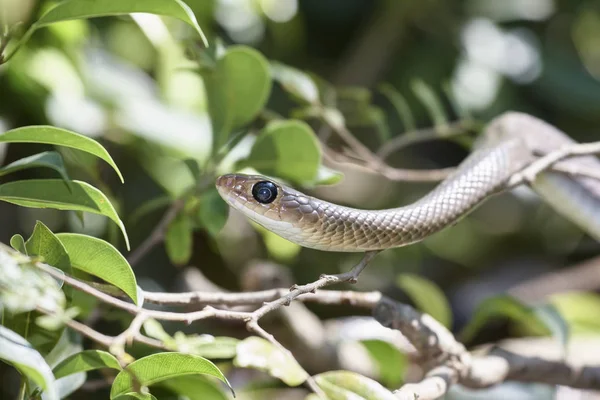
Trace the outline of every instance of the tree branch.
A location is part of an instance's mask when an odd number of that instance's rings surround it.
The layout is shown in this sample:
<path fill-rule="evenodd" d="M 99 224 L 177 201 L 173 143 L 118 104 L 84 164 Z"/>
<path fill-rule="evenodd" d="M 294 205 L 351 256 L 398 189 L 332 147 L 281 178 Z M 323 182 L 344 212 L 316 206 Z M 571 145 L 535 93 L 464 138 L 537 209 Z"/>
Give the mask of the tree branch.
<path fill-rule="evenodd" d="M 539 357 L 527 357 L 496 347 L 484 355 L 475 355 L 466 350 L 445 327 L 426 314 L 419 313 L 410 306 L 383 298 L 373 310 L 373 315 L 383 326 L 400 330 L 423 356 L 422 366 L 427 372 L 421 382 L 406 384 L 395 392 L 396 397 L 403 399 L 433 400 L 443 396 L 453 384 L 459 383 L 470 388 L 486 388 L 508 380 L 524 382 L 533 382 L 567 386 L 583 389 L 600 389 L 600 366 L 578 366 L 565 361 L 546 360 Z"/>

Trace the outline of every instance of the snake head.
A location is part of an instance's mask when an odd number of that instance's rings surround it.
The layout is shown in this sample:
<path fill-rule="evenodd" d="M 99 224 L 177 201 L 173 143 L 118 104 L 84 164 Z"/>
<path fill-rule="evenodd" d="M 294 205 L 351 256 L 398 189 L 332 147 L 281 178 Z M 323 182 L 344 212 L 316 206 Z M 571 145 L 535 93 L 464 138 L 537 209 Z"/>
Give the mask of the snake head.
<path fill-rule="evenodd" d="M 297 239 L 303 224 L 317 221 L 316 205 L 315 200 L 293 189 L 280 184 L 269 178 L 260 175 L 226 174 L 217 178 L 216 187 L 222 198 L 233 208 L 239 211 L 253 221 L 289 240 Z"/>

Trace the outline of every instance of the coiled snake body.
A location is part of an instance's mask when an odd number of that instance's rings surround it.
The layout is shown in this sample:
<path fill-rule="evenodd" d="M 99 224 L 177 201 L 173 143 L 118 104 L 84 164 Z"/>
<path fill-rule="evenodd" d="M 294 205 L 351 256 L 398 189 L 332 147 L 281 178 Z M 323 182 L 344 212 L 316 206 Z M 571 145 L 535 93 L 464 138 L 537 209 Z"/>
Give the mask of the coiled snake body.
<path fill-rule="evenodd" d="M 215 183 L 220 194 L 228 204 L 259 224 L 285 238 L 302 246 L 327 251 L 350 252 L 377 251 L 415 243 L 455 223 L 491 196 L 507 189 L 508 180 L 541 155 L 574 142 L 568 136 L 540 120 L 524 114 L 508 113 L 491 122 L 476 144 L 474 152 L 462 162 L 454 173 L 421 199 L 407 206 L 382 210 L 363 210 L 342 206 L 309 196 L 264 177 L 255 175 L 231 174 L 220 176 Z M 558 211 L 572 220 L 595 238 L 600 239 L 600 183 L 587 178 L 574 178 L 546 170 L 535 180 L 532 187 L 538 194 Z M 600 168 L 598 158 L 583 155 L 560 163 Z"/>

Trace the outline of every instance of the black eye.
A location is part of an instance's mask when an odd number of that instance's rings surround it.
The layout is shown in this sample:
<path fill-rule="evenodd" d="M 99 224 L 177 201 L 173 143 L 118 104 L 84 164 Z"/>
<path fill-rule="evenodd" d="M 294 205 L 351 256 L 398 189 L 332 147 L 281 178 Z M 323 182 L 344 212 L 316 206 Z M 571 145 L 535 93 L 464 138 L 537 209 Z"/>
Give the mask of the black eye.
<path fill-rule="evenodd" d="M 266 204 L 273 202 L 277 196 L 277 187 L 272 182 L 268 181 L 260 181 L 253 186 L 252 190 L 252 194 L 255 200 L 261 203 Z"/>

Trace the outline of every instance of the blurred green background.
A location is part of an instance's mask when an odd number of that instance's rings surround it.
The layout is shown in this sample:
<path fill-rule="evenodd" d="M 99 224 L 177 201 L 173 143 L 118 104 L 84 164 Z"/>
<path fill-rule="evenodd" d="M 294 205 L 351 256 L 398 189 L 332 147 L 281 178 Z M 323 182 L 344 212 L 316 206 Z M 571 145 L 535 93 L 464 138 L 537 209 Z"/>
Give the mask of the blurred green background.
<path fill-rule="evenodd" d="M 296 67 L 336 86 L 338 103 L 352 133 L 375 152 L 390 137 L 400 135 L 407 130 L 380 85 L 391 84 L 406 100 L 418 128 L 427 128 L 436 123 L 415 88 L 415 81 L 425 82 L 451 120 L 474 119 L 483 123 L 507 110 L 520 110 L 542 118 L 582 142 L 600 140 L 600 2 L 590 0 L 186 0 L 212 44 L 218 38 L 224 45 L 241 44 L 257 48 L 267 59 Z M 192 180 L 189 171 L 173 161 L 182 149 L 199 156 L 211 150 L 211 135 L 206 97 L 195 59 L 204 55 L 201 42 L 178 20 L 141 15 L 63 22 L 38 31 L 8 64 L 0 66 L 0 127 L 2 131 L 23 125 L 46 124 L 67 128 L 102 141 L 126 177 L 123 186 L 106 166 L 64 151 L 71 177 L 90 181 L 115 199 L 135 249 L 159 221 L 168 201 Z M 489 200 L 459 224 L 419 244 L 382 253 L 363 274 L 355 290 L 380 290 L 400 301 L 419 303 L 414 294 L 426 285 L 411 274 L 418 274 L 441 288 L 450 306 L 452 316 L 440 305 L 455 332 L 462 331 L 484 300 L 508 293 L 529 304 L 551 301 L 576 335 L 600 332 L 600 298 L 595 294 L 600 286 L 600 268 L 582 271 L 562 280 L 558 288 L 528 282 L 598 255 L 600 246 L 542 203 L 526 188 Z M 194 230 L 191 259 L 182 265 L 172 263 L 161 243 L 134 267 L 139 284 L 146 290 L 173 291 L 210 288 L 210 283 L 234 291 L 314 281 L 320 274 L 347 271 L 359 256 L 302 249 L 252 227 L 241 215 L 231 212 L 223 229 L 213 234 L 205 230 Z M 327 165 L 344 173 L 344 180 L 336 185 L 302 189 L 330 201 L 363 208 L 395 207 L 414 200 L 432 188 L 432 183 L 393 182 L 367 170 L 338 163 Z M 117 230 L 102 217 L 87 215 L 83 226 L 73 213 L 21 208 L 0 202 L 0 241 L 7 243 L 13 234 L 30 235 L 36 220 L 42 220 L 53 232 L 70 231 L 83 232 L 110 240 L 127 255 Z M 457 165 L 469 151 L 455 142 L 437 141 L 419 144 L 393 154 L 388 160 L 392 166 L 411 168 L 437 168 Z M 500 318 L 473 337 L 469 345 L 537 332 L 526 324 Z M 33 20 L 53 2 L 30 0 L 0 0 L 6 7 L 3 16 L 8 22 Z M 280 85 L 274 84 L 262 119 L 273 113 L 290 117 L 296 105 Z M 204 322 L 185 329 L 190 332 L 246 336 L 242 327 L 217 322 Z M 5 164 L 44 149 L 41 145 L 0 145 L 0 163 Z M 351 307 L 309 307 L 324 320 L 357 313 Z M 9 179 L 49 177 L 53 172 L 28 170 Z M 155 199 L 164 204 L 138 219 L 139 207 Z M 118 332 L 116 321 L 99 321 L 97 329 Z M 341 146 L 334 134 L 328 140 L 333 149 Z M 420 302 L 431 308 L 431 296 Z"/>

